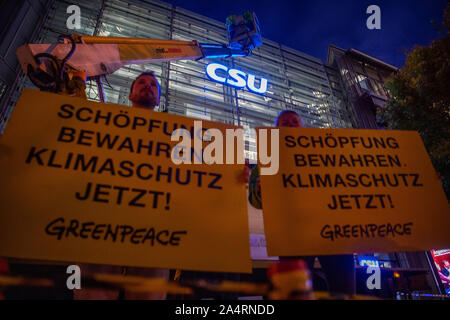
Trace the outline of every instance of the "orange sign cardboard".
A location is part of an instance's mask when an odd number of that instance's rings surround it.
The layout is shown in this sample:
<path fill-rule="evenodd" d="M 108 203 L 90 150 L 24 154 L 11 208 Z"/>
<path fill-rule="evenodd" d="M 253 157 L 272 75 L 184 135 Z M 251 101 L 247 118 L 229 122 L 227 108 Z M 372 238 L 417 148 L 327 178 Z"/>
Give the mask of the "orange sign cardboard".
<path fill-rule="evenodd" d="M 25 90 L 15 108 L 0 142 L 0 256 L 31 259 L 80 262 L 132 266 L 230 272 L 251 272 L 245 185 L 236 178 L 243 172 L 243 165 L 174 164 L 171 160 L 171 150 L 179 141 L 171 141 L 171 131 L 182 126 L 193 132 L 194 119 L 112 104 L 98 103 L 81 99 L 30 90 Z M 217 128 L 224 133 L 226 128 L 238 127 L 203 120 L 203 128 Z"/>

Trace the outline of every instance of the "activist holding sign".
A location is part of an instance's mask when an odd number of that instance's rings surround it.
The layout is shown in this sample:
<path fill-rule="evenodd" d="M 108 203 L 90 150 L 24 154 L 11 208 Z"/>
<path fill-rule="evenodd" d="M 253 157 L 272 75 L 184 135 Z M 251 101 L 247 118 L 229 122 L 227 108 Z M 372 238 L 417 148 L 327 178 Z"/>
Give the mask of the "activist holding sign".
<path fill-rule="evenodd" d="M 152 110 L 159 105 L 161 90 L 157 79 L 152 71 L 147 71 L 140 74 L 132 83 L 130 90 L 129 99 L 132 103 L 132 107 Z M 165 293 L 154 293 L 118 292 L 113 290 L 91 289 L 74 290 L 74 299 L 78 300 L 91 299 L 137 299 L 160 300 L 167 298 Z M 169 269 L 151 268 L 124 267 L 88 264 L 83 264 L 81 267 L 82 272 L 95 273 L 100 273 L 123 274 L 137 276 L 160 278 L 168 280 L 169 276 Z"/>
<path fill-rule="evenodd" d="M 319 260 L 328 282 L 329 288 L 331 294 L 338 293 L 343 293 L 351 295 L 355 295 L 355 271 L 353 255 L 326 255 L 320 256 Z M 262 209 L 261 188 L 259 169 L 257 165 L 252 171 L 249 180 L 249 201 L 256 209 Z M 295 111 L 289 110 L 284 110 L 279 113 L 275 121 L 275 127 L 303 127 L 303 120 Z M 301 256 L 297 257 L 285 256 L 280 256 L 280 260 L 301 259 L 306 261 L 310 270 L 312 270 L 314 265 L 315 256 Z"/>
<path fill-rule="evenodd" d="M 131 99 L 136 108 L 91 101 L 80 98 L 27 89 L 22 94 L 8 123 L 7 130 L 0 140 L 0 189 L 7 191 L 0 193 L 0 257 L 57 262 L 64 265 L 86 263 L 105 267 L 104 273 L 116 266 L 116 273 L 120 274 L 123 266 L 221 272 L 251 272 L 245 185 L 236 179 L 242 172 L 243 165 L 223 165 L 223 159 L 216 164 L 205 163 L 200 159 L 225 145 L 210 147 L 208 129 L 222 136 L 240 129 L 238 126 L 210 121 L 197 121 L 192 118 L 144 109 L 145 106 L 154 106 L 157 100 L 156 85 L 135 82 Z M 68 279 L 81 279 L 81 288 L 85 289 L 85 271 L 83 267 L 70 277 L 63 266 L 61 272 L 52 273 L 65 279 L 56 283 L 64 288 Z M 174 159 L 185 159 L 186 163 L 174 163 Z M 127 284 L 135 278 L 129 277 L 122 278 Z M 143 290 L 127 287 L 127 292 Z M 182 131 L 183 135 L 173 137 L 173 133 Z M 236 157 L 237 144 L 232 143 Z M 155 100 L 147 105 L 144 100 Z M 154 79 L 146 76 L 138 79 Z M 183 142 L 190 145 L 180 147 Z M 152 286 L 151 290 L 162 290 Z"/>

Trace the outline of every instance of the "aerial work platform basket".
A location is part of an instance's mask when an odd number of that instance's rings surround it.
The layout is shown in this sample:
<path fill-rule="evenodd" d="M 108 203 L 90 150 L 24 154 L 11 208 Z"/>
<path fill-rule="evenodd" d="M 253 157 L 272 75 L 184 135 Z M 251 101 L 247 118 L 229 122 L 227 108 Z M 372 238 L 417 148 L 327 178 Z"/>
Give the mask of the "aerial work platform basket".
<path fill-rule="evenodd" d="M 227 17 L 226 23 L 228 30 L 229 46 L 230 48 L 243 49 L 243 50 L 248 49 L 252 50 L 262 44 L 262 39 L 258 20 L 254 12 L 247 11 L 241 15 L 235 15 L 233 14 Z"/>

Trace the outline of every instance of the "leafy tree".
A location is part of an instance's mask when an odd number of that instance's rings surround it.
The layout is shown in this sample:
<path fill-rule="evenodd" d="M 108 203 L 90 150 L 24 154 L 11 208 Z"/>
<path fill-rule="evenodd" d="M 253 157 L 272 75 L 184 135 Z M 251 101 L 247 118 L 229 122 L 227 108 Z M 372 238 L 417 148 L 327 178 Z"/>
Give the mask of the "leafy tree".
<path fill-rule="evenodd" d="M 429 46 L 416 46 L 409 52 L 404 66 L 394 75 L 387 80 L 385 85 L 390 91 L 392 98 L 388 101 L 387 106 L 379 115 L 378 121 L 381 126 L 402 130 L 415 130 L 419 132 L 435 168 L 440 177 L 444 189 L 448 199 L 450 198 L 450 36 L 449 32 L 450 26 L 450 3 L 445 10 L 442 28 L 443 37 L 433 41 Z"/>

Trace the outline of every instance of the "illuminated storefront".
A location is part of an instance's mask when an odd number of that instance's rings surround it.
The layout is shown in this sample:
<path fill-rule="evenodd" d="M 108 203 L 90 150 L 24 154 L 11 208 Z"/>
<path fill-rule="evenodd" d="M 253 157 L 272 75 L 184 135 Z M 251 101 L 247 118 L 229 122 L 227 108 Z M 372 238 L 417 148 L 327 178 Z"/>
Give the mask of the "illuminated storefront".
<path fill-rule="evenodd" d="M 431 250 L 431 254 L 436 268 L 436 274 L 442 290 L 444 294 L 450 295 L 450 249 L 443 249 L 441 250 Z"/>

